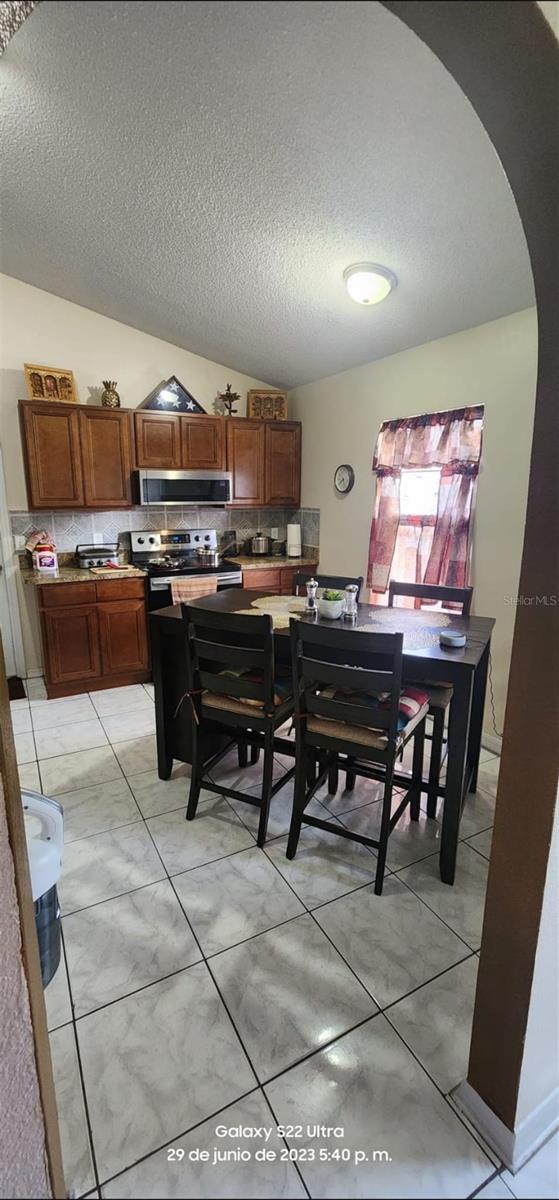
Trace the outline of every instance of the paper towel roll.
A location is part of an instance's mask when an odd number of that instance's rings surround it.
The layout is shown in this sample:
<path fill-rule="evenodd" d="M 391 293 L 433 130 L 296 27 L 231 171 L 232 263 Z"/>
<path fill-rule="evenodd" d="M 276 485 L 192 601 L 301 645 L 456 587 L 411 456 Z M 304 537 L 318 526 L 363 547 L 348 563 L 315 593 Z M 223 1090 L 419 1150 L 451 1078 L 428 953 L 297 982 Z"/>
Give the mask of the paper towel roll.
<path fill-rule="evenodd" d="M 287 557 L 301 557 L 301 526 L 298 524 L 287 524 Z"/>

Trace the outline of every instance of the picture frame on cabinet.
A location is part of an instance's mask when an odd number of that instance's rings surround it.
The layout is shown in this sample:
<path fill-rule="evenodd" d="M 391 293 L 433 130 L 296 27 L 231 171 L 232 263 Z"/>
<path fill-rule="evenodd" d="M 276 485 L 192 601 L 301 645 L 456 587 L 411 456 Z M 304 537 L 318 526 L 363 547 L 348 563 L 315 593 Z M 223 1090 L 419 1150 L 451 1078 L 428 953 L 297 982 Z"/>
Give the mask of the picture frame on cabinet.
<path fill-rule="evenodd" d="M 24 374 L 29 398 L 33 400 L 43 400 L 51 402 L 70 403 L 78 403 L 77 391 L 73 372 L 69 369 L 55 368 L 36 364 L 24 363 Z"/>
<path fill-rule="evenodd" d="M 287 391 L 276 389 L 263 389 L 250 389 L 247 394 L 247 418 L 270 420 L 287 420 L 288 414 L 288 406 Z"/>

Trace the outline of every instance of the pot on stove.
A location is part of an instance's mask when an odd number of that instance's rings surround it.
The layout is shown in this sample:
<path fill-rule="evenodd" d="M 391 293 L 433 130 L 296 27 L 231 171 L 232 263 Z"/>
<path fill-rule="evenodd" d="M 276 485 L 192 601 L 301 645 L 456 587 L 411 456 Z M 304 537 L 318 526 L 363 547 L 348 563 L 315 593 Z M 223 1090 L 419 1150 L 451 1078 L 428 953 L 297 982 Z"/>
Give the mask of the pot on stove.
<path fill-rule="evenodd" d="M 219 567 L 219 550 L 214 548 L 204 547 L 199 547 L 196 551 L 197 557 L 203 566 L 215 567 Z"/>

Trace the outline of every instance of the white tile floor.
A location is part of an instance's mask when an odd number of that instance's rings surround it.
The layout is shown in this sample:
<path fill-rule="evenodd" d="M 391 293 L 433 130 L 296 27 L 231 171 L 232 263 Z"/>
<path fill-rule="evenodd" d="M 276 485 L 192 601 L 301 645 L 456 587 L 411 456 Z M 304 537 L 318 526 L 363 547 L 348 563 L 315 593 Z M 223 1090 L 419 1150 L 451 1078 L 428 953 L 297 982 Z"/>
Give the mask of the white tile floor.
<path fill-rule="evenodd" d="M 64 958 L 46 993 L 67 1183 L 77 1196 L 130 1197 L 437 1197 L 557 1195 L 554 1147 L 546 1148 L 514 1178 L 496 1166 L 456 1112 L 448 1093 L 465 1076 L 499 759 L 484 751 L 479 792 L 466 803 L 455 888 L 447 888 L 438 878 L 439 823 L 423 816 L 417 828 L 404 818 L 392 845 L 383 897 L 371 890 L 376 858 L 367 848 L 304 828 L 295 861 L 284 858 L 292 792 L 289 786 L 273 800 L 269 840 L 264 852 L 255 846 L 254 810 L 204 792 L 195 822 L 184 822 L 189 770 L 178 763 L 169 782 L 157 778 L 151 686 L 139 686 L 47 702 L 41 680 L 32 680 L 29 700 L 14 703 L 22 785 L 58 796 L 64 807 L 66 848 L 60 893 L 63 915 Z M 363 780 L 353 792 L 315 800 L 351 829 L 375 829 L 379 789 Z M 267 1144 L 247 1138 L 246 1127 L 275 1127 L 276 1123 L 343 1125 L 342 1139 L 271 1138 Z M 260 767 L 239 771 L 235 756 L 221 764 L 215 778 L 257 789 Z M 251 1161 L 213 1162 L 213 1146 L 251 1156 Z M 348 1151 L 322 1163 L 319 1149 Z M 236 1131 L 225 1139 L 215 1135 L 220 1124 Z M 390 1161 L 374 1161 L 372 1151 L 386 1151 Z M 367 1161 L 354 1161 L 365 1148 Z"/>

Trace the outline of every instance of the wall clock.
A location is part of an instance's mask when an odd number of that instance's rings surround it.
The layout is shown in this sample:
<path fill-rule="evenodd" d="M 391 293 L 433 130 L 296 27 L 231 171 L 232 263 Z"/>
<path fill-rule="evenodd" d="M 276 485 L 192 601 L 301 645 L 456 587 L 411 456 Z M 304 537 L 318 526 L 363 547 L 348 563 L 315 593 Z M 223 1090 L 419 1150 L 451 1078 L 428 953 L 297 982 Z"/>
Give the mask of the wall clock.
<path fill-rule="evenodd" d="M 344 495 L 349 493 L 353 487 L 355 480 L 355 474 L 353 468 L 348 464 L 342 464 L 335 470 L 334 481 L 335 487 L 337 492 Z"/>

